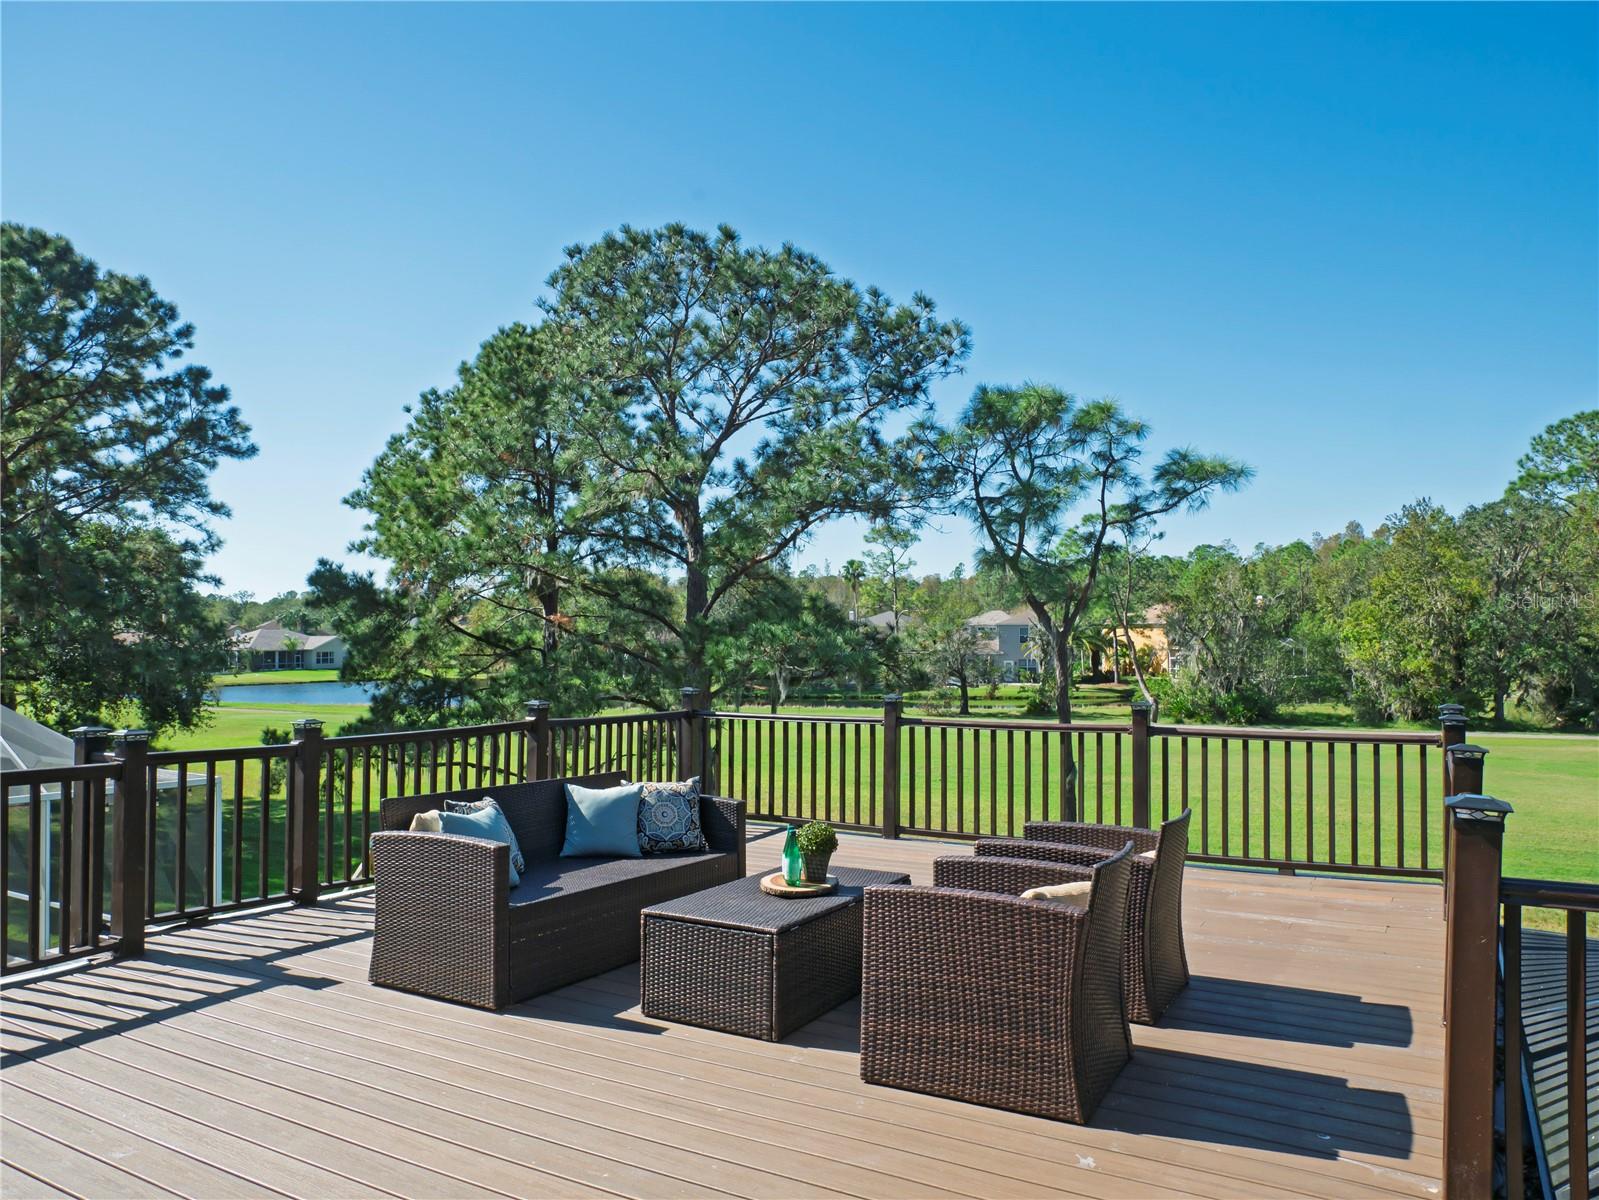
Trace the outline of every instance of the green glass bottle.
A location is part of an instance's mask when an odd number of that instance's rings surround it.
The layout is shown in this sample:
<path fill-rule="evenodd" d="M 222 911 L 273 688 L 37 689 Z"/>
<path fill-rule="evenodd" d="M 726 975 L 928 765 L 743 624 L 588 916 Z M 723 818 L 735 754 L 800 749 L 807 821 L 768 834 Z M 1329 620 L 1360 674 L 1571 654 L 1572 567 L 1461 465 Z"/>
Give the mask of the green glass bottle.
<path fill-rule="evenodd" d="M 803 877 L 803 856 L 799 848 L 794 827 L 790 825 L 787 830 L 782 852 L 783 873 L 785 882 L 791 886 L 797 885 Z"/>

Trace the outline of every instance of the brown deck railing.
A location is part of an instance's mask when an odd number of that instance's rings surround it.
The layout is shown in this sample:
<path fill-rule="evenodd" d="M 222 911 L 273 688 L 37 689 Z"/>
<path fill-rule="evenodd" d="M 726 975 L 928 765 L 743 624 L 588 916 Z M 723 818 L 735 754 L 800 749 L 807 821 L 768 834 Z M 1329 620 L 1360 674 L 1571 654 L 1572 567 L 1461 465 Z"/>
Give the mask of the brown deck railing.
<path fill-rule="evenodd" d="M 542 772 L 547 778 L 617 771 L 636 781 L 659 781 L 676 779 L 676 733 L 687 712 L 668 712 L 595 717 L 553 719 L 549 721 L 550 766 Z"/>
<path fill-rule="evenodd" d="M 1449 866 L 1445 882 L 1446 912 L 1443 1191 L 1445 1200 L 1494 1195 L 1498 1178 L 1509 1200 L 1522 1200 L 1529 1192 L 1556 1200 L 1588 1200 L 1593 1181 L 1590 1143 L 1599 1137 L 1599 1107 L 1589 1094 L 1590 1065 L 1599 1062 L 1599 988 L 1593 987 L 1590 959 L 1599 960 L 1599 943 L 1587 938 L 1588 915 L 1599 911 L 1599 884 L 1501 878 L 1501 866 L 1511 804 L 1482 793 L 1484 748 L 1461 744 L 1448 750 L 1454 794 L 1447 799 Z M 1523 928 L 1526 908 L 1552 909 L 1564 913 L 1564 936 Z"/>
<path fill-rule="evenodd" d="M 1384 875 L 1441 877 L 1443 866 L 1442 811 L 1433 797 L 1445 795 L 1439 734 L 1354 731 L 1300 731 L 1189 726 L 1150 726 L 1151 787 L 1159 820 L 1193 808 L 1193 860 L 1293 869 L 1314 869 Z"/>
<path fill-rule="evenodd" d="M 0 842 L 0 925 L 5 937 L 4 971 L 63 961 L 108 949 L 112 943 L 101 915 L 109 911 L 111 899 L 108 863 L 107 797 L 120 768 L 117 764 L 93 763 L 4 773 L 5 835 Z"/>
<path fill-rule="evenodd" d="M 906 717 L 892 696 L 879 717 L 774 715 L 728 711 L 688 712 L 702 726 L 703 758 L 718 789 L 749 804 L 752 817 L 780 820 L 825 819 L 840 827 L 960 838 L 1017 835 L 1027 820 L 1061 819 L 1147 826 L 1192 808 L 1191 857 L 1200 861 L 1267 867 L 1442 878 L 1446 851 L 1439 798 L 1449 793 L 1441 747 L 1465 741 L 1464 717 L 1451 707 L 1440 733 L 1284 730 L 1150 724 L 1145 706 L 1134 705 L 1129 723 L 1071 723 Z"/>
<path fill-rule="evenodd" d="M 1465 741 L 1459 710 L 1447 711 L 1442 734 L 1314 732 L 1150 724 L 1147 708 L 1135 705 L 1125 725 L 907 717 L 891 696 L 878 716 L 802 716 L 713 711 L 690 689 L 679 711 L 557 719 L 543 702 L 530 703 L 522 720 L 463 727 L 324 737 L 318 721 L 299 721 L 286 745 L 150 752 L 145 734 L 90 728 L 74 731 L 80 766 L 0 775 L 7 804 L 3 849 L 5 970 L 17 971 L 122 942 L 125 950 L 138 946 L 146 923 L 189 920 L 264 902 L 313 899 L 324 889 L 358 885 L 367 878 L 365 856 L 383 798 L 611 770 L 642 781 L 704 776 L 708 787 L 746 801 L 756 820 L 818 819 L 882 834 L 963 838 L 1019 834 L 1028 819 L 1074 819 L 1145 826 L 1193 807 L 1193 857 L 1232 864 L 1438 877 L 1448 854 L 1431 797 L 1449 795 L 1446 761 L 1435 792 L 1429 750 Z M 120 901 L 140 920 L 113 920 Z"/>
<path fill-rule="evenodd" d="M 1501 960 L 1505 1171 L 1507 1200 L 1523 1200 L 1527 1193 L 1523 1160 L 1530 1149 L 1541 1194 L 1573 1200 L 1589 1200 L 1593 1181 L 1590 1142 L 1599 1137 L 1599 1104 L 1590 1120 L 1590 1070 L 1599 1056 L 1599 974 L 1591 960 L 1599 958 L 1599 944 L 1587 937 L 1588 914 L 1599 913 L 1599 883 L 1576 884 L 1514 878 L 1501 880 Z M 1553 910 L 1564 915 L 1564 930 L 1559 933 L 1523 929 L 1526 908 Z"/>

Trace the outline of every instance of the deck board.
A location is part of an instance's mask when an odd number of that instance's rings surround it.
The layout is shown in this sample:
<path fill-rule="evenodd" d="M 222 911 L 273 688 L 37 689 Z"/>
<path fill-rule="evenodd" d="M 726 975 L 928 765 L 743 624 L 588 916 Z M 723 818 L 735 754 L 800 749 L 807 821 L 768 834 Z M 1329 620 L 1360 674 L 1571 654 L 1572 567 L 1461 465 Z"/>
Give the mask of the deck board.
<path fill-rule="evenodd" d="M 0 1183 L 7 1195 L 626 1196 L 1065 1197 L 1436 1196 L 1440 1170 L 1442 925 L 1436 886 L 1190 867 L 1185 898 L 1193 983 L 1158 1028 L 1133 1027 L 1137 1053 L 1090 1125 L 1083 1128 L 861 1083 L 858 1074 L 858 1002 L 845 1005 L 775 1045 L 647 1019 L 637 1011 L 638 968 L 627 967 L 494 1014 L 367 985 L 371 898 L 358 893 L 302 909 L 273 909 L 153 936 L 145 959 L 97 963 L 7 987 L 0 995 Z M 903 870 L 926 883 L 936 856 L 970 848 L 927 840 L 847 836 L 838 857 L 851 865 Z M 752 837 L 750 870 L 773 869 L 778 839 Z"/>

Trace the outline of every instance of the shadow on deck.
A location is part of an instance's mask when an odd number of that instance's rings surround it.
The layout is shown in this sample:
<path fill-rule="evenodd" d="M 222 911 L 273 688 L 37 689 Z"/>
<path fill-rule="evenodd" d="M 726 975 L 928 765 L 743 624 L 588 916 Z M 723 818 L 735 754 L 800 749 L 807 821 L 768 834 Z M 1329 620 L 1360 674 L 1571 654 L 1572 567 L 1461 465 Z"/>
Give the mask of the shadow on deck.
<path fill-rule="evenodd" d="M 495 1195 L 1212 1196 L 1435 1196 L 1439 1174 L 1441 926 L 1436 887 L 1190 868 L 1186 902 L 1193 984 L 1158 1028 L 1134 1027 L 1136 1056 L 1087 1128 L 861 1084 L 858 1075 L 858 1004 L 848 1004 L 775 1045 L 654 1021 L 637 1012 L 637 968 L 622 968 L 494 1015 L 366 985 L 370 900 L 359 894 L 305 909 L 278 909 L 168 932 L 152 939 L 147 958 L 85 966 L 5 988 L 0 1026 L 0 1189 L 8 1195 Z M 934 855 L 964 850 L 935 842 L 848 837 L 838 856 L 853 865 L 898 868 L 926 880 Z M 776 839 L 752 838 L 750 870 L 772 869 Z"/>

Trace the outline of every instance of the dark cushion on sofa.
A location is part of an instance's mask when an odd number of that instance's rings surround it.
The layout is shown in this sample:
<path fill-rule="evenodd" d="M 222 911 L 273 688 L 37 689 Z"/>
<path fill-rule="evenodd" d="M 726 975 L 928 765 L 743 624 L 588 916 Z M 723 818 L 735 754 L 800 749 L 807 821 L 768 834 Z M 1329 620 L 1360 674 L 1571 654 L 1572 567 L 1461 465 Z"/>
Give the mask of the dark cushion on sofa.
<path fill-rule="evenodd" d="M 511 889 L 508 899 L 513 907 L 570 897 L 621 882 L 651 878 L 666 883 L 674 873 L 681 874 L 686 868 L 695 869 L 716 858 L 732 858 L 730 854 L 684 852 L 649 856 L 645 858 L 601 858 L 579 857 L 552 859 L 531 862 L 518 887 Z"/>

